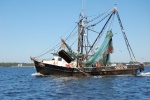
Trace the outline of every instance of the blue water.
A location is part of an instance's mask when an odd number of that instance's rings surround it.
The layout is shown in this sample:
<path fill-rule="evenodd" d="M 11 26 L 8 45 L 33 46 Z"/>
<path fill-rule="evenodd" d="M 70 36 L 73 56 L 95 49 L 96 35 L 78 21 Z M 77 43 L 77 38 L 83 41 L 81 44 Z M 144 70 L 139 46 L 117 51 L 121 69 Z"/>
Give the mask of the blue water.
<path fill-rule="evenodd" d="M 33 68 L 16 68 L 18 67 L 10 68 L 6 68 L 2 67 L 1 69 L 0 67 L 0 96 L 1 100 L 150 100 L 150 67 L 146 67 L 144 72 L 141 75 L 137 76 L 107 76 L 103 77 L 99 76 L 85 77 L 80 78 L 74 77 L 65 77 L 45 76 L 39 76 L 35 73 L 35 69 Z"/>

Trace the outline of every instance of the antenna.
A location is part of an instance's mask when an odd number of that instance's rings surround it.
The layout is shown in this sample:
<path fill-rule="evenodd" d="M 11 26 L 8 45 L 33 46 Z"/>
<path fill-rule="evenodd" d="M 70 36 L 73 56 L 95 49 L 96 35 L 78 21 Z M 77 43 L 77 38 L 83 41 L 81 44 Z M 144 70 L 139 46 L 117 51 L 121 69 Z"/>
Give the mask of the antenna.
<path fill-rule="evenodd" d="M 85 17 L 85 0 L 82 0 L 82 17 Z"/>

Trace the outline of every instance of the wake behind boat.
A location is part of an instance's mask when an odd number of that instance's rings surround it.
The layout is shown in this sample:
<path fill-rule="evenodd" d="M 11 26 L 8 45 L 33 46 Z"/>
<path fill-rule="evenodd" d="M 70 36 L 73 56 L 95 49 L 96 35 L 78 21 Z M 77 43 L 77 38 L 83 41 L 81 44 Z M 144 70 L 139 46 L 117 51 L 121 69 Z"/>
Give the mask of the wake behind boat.
<path fill-rule="evenodd" d="M 52 60 L 40 60 L 36 57 L 31 57 L 31 60 L 33 60 L 35 67 L 37 72 L 42 74 L 45 75 L 51 75 L 72 76 L 84 76 L 95 75 L 93 76 L 100 75 L 121 75 L 128 74 L 135 75 L 140 72 L 144 70 L 144 66 L 136 61 L 136 59 L 129 43 L 126 35 L 118 12 L 116 6 L 115 7 L 105 12 L 90 20 L 89 21 L 87 15 L 86 17 L 83 10 L 79 16 L 79 20 L 76 27 L 73 30 L 68 36 L 66 39 L 61 39 L 61 42 L 58 49 L 56 50 L 57 52 L 50 52 L 53 56 Z M 125 40 L 126 45 L 129 52 L 130 57 L 133 63 L 131 64 L 118 65 L 116 64 L 111 64 L 110 59 L 111 53 L 112 55 L 114 50 L 113 43 L 113 37 L 112 26 L 115 15 L 116 15 L 120 25 L 123 36 Z M 104 23 L 100 32 L 96 31 L 93 27 L 97 27 L 100 23 Z M 91 38 L 89 38 L 89 34 L 94 34 L 92 33 L 96 33 L 96 34 L 95 38 L 93 35 L 94 40 L 91 40 Z M 98 42 L 103 39 L 101 38 L 103 33 L 106 33 L 102 43 Z M 76 39 L 72 38 L 76 35 L 77 35 Z M 53 47 L 51 50 L 54 51 Z M 104 31 L 107 30 L 106 32 Z M 76 33 L 78 34 L 73 34 Z"/>

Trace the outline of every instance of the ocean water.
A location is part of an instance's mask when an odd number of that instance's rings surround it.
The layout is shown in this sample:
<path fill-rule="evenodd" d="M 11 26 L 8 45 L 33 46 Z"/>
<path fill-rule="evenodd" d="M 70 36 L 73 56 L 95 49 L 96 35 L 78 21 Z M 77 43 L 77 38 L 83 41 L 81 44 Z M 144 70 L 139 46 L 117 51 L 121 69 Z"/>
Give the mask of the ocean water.
<path fill-rule="evenodd" d="M 150 67 L 145 67 L 145 71 L 139 75 L 137 76 L 122 76 L 124 75 L 118 76 L 95 76 L 78 78 L 76 77 L 65 77 L 47 76 L 43 76 L 37 73 L 35 73 L 35 69 L 33 67 L 31 68 L 24 67 L 20 68 L 15 67 L 11 68 L 8 68 L 0 67 L 0 96 L 1 100 L 150 100 Z"/>

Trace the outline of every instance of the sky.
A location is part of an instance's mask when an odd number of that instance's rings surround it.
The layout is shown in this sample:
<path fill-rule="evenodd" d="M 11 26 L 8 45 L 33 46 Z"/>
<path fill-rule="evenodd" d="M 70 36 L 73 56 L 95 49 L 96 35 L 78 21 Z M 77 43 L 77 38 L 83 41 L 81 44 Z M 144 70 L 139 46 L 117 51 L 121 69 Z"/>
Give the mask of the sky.
<path fill-rule="evenodd" d="M 20 62 L 31 63 L 30 56 L 37 56 L 42 53 L 45 49 L 49 49 L 49 48 L 54 42 L 60 41 L 59 38 L 65 33 L 73 27 L 79 19 L 79 15 L 82 9 L 82 0 L 0 0 L 0 62 Z M 140 62 L 150 62 L 150 4 L 150 0 L 85 0 L 85 13 L 87 16 L 99 14 L 111 8 L 117 3 L 117 8 L 127 36 L 136 58 Z M 120 28 L 118 23 L 116 20 L 114 32 L 118 34 L 114 34 L 113 45 L 118 47 L 114 48 L 114 56 L 111 57 L 115 60 L 111 60 L 116 62 L 120 61 L 124 62 L 130 61 L 128 54 L 125 49 L 126 49 L 125 45 Z M 122 38 L 119 38 L 120 35 Z"/>

